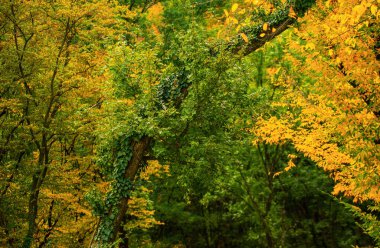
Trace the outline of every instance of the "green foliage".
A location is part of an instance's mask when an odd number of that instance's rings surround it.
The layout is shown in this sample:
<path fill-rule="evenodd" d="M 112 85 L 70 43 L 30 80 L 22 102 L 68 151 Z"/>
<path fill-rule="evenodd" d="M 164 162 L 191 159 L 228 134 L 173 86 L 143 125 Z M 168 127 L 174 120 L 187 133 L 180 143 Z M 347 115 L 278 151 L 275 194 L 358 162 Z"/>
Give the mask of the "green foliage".
<path fill-rule="evenodd" d="M 259 149 L 250 144 L 250 134 L 242 131 L 248 127 L 252 117 L 278 114 L 268 107 L 268 103 L 276 96 L 276 88 L 269 83 L 271 76 L 266 74 L 266 69 L 279 62 L 282 50 L 275 44 L 235 65 L 226 72 L 220 69 L 219 63 L 223 63 L 222 57 L 209 62 L 209 67 L 199 67 L 195 64 L 197 78 L 192 85 L 197 95 L 189 95 L 182 106 L 182 116 L 191 113 L 192 119 L 180 136 L 174 136 L 173 145 L 164 146 L 157 142 L 154 149 L 160 150 L 161 158 L 171 162 L 171 171 L 172 177 L 167 179 L 165 184 L 157 187 L 155 197 L 157 218 L 166 224 L 151 230 L 151 238 L 158 247 L 167 247 L 174 243 L 206 247 L 222 245 L 228 247 L 322 247 L 346 247 L 352 245 L 364 245 L 370 243 L 359 231 L 355 224 L 353 216 L 349 213 L 329 195 L 333 186 L 332 180 L 305 158 L 298 159 L 296 167 L 289 171 L 276 175 L 287 166 L 288 154 L 295 152 L 291 146 L 277 147 L 261 144 Z M 202 58 L 197 51 L 190 48 L 187 57 L 193 53 Z M 218 82 L 213 76 L 222 72 Z M 257 76 L 261 73 L 261 84 L 257 83 Z"/>
<path fill-rule="evenodd" d="M 294 1 L 295 11 L 302 17 L 314 4 L 315 6 L 316 1 L 314 0 L 292 0 L 290 1 Z"/>
<path fill-rule="evenodd" d="M 343 205 L 345 206 L 347 211 L 351 213 L 361 221 L 356 223 L 356 224 L 360 226 L 364 232 L 370 236 L 375 242 L 378 247 L 380 244 L 379 235 L 380 237 L 380 232 L 378 216 L 379 209 L 378 207 L 374 207 L 367 203 L 368 204 L 361 204 L 360 207 L 355 206 L 351 203 L 346 202 L 342 201 L 337 201 L 338 203 Z"/>

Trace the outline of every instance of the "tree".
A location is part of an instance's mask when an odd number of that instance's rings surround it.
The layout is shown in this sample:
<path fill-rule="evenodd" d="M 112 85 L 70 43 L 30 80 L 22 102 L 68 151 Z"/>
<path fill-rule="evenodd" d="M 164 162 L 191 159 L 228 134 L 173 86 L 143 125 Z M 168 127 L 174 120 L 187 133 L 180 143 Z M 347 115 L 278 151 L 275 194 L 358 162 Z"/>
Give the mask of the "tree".
<path fill-rule="evenodd" d="M 0 42 L 1 84 L 0 88 L 1 100 L 1 146 L 0 151 L 2 192 L 1 197 L 2 223 L 8 244 L 20 243 L 21 235 L 24 236 L 23 247 L 30 247 L 33 243 L 41 247 L 46 244 L 48 238 L 56 228 L 63 215 L 68 214 L 69 219 L 87 216 L 89 212 L 81 206 L 83 189 L 69 184 L 78 184 L 78 178 L 84 179 L 83 172 L 93 164 L 91 157 L 94 153 L 92 136 L 87 136 L 95 127 L 100 105 L 107 94 L 106 85 L 107 76 L 101 69 L 107 55 L 107 47 L 117 39 L 120 21 L 114 17 L 126 11 L 105 1 L 59 1 L 49 2 L 36 0 L 27 2 L 19 1 L 2 1 L 0 9 Z M 7 219 L 6 204 L 12 200 L 17 208 Z M 18 233 L 12 234 L 13 225 L 17 225 Z M 27 212 L 27 216 L 19 218 L 23 212 Z M 21 196 L 28 193 L 29 200 Z M 58 188 L 62 183 L 66 184 L 64 188 Z M 72 215 L 68 209 L 78 213 Z M 10 216 L 16 216 L 14 223 Z M 60 177 L 64 171 L 69 172 Z M 25 220 L 27 225 L 22 225 Z"/>
<path fill-rule="evenodd" d="M 349 205 L 355 216 L 362 218 L 362 227 L 375 239 L 379 239 L 378 216 L 378 86 L 378 1 L 283 1 L 247 0 L 236 3 L 219 1 L 104 1 L 4 1 L 0 5 L 0 237 L 3 246 L 42 247 L 46 246 L 137 247 L 143 246 L 250 247 L 331 246 L 370 245 L 371 241 L 356 228 L 353 215 L 343 209 Z M 172 176 L 166 178 L 169 166 Z M 331 190 L 337 197 L 331 197 Z"/>

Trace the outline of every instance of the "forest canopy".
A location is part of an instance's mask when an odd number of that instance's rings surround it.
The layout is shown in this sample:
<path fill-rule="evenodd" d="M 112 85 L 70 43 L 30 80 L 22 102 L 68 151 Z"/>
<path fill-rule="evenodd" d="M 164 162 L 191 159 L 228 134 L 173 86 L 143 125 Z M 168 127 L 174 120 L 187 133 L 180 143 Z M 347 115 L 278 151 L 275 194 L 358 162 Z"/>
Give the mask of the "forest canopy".
<path fill-rule="evenodd" d="M 122 0 L 53 0 L 0 0 L 0 247 L 205 247 L 380 247 L 380 0 L 374 0 Z"/>

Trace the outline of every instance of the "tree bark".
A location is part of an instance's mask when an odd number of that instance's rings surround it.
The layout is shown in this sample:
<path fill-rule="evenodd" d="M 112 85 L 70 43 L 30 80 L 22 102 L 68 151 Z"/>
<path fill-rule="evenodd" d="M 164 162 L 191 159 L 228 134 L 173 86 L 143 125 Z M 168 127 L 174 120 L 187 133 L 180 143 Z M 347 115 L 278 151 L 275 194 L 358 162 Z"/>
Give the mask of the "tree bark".
<path fill-rule="evenodd" d="M 144 155 L 149 147 L 150 143 L 152 139 L 148 136 L 144 136 L 138 141 L 133 141 L 131 145 L 132 147 L 132 157 L 129 162 L 125 172 L 125 178 L 126 178 L 133 182 L 140 167 Z M 128 203 L 129 197 L 124 197 L 126 198 L 122 198 L 119 204 L 119 209 L 118 214 L 114 222 L 113 233 L 112 241 L 114 242 L 117 238 L 119 232 L 121 232 L 122 227 L 122 223 L 126 215 L 128 208 Z"/>
<path fill-rule="evenodd" d="M 43 134 L 42 137 L 41 147 L 39 150 L 38 168 L 33 175 L 32 184 L 31 184 L 29 200 L 28 207 L 28 230 L 23 243 L 22 247 L 27 248 L 31 247 L 36 230 L 37 226 L 36 221 L 38 214 L 38 202 L 40 190 L 47 173 L 49 158 L 48 160 L 49 151 L 47 143 L 46 134 Z"/>
<path fill-rule="evenodd" d="M 24 239 L 24 242 L 22 246 L 24 248 L 30 248 L 33 241 L 33 237 L 37 227 L 36 220 L 38 213 L 38 202 L 40 189 L 42 185 L 44 179 L 45 179 L 48 167 L 46 163 L 41 171 L 40 169 L 34 173 L 31 186 L 30 193 L 28 208 L 28 230 L 26 235 Z"/>

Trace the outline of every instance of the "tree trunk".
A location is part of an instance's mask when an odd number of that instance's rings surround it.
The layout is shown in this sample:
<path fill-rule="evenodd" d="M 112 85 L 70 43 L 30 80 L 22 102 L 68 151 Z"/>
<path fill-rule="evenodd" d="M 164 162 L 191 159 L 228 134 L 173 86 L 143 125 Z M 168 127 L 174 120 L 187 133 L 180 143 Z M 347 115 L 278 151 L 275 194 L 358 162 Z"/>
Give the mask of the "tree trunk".
<path fill-rule="evenodd" d="M 149 147 L 150 143 L 152 139 L 147 136 L 143 136 L 140 140 L 131 142 L 132 152 L 132 156 L 128 163 L 127 167 L 124 174 L 124 177 L 132 182 L 133 182 L 139 169 L 142 164 L 144 154 L 145 154 Z M 128 203 L 129 197 L 123 197 L 117 206 L 118 210 L 117 216 L 113 222 L 112 231 L 112 236 L 110 240 L 108 240 L 109 243 L 113 243 L 118 239 L 119 233 L 123 233 L 123 228 L 122 223 L 124 222 L 128 208 Z M 101 239 L 100 241 L 96 241 L 96 239 L 93 239 L 90 247 L 98 247 L 103 244 Z M 121 247 L 128 247 L 128 239 L 124 237 L 121 237 L 123 242 L 118 245 Z M 101 219 L 99 224 L 98 229 L 101 228 L 102 221 Z M 110 210 L 110 215 L 112 212 Z"/>
<path fill-rule="evenodd" d="M 48 154 L 49 152 L 47 146 L 46 135 L 44 134 L 42 138 L 42 145 L 40 151 L 39 149 L 40 155 L 39 153 L 38 167 L 37 171 L 33 175 L 32 184 L 31 184 L 29 201 L 28 206 L 28 230 L 23 243 L 22 248 L 30 248 L 32 244 L 33 240 L 37 227 L 36 221 L 38 214 L 38 202 L 40 189 L 45 178 L 47 173 L 48 167 Z"/>
<path fill-rule="evenodd" d="M 30 248 L 33 240 L 33 237 L 37 227 L 36 220 L 38 213 L 38 203 L 40 188 L 45 177 L 47 172 L 47 165 L 45 165 L 41 172 L 39 169 L 33 176 L 32 184 L 31 185 L 29 201 L 28 210 L 28 229 L 22 248 Z"/>
<path fill-rule="evenodd" d="M 141 140 L 132 142 L 132 151 L 133 155 L 128 164 L 128 166 L 125 172 L 125 178 L 126 178 L 133 182 L 142 162 L 143 156 L 150 144 L 151 138 L 145 135 Z M 121 225 L 125 217 L 126 213 L 128 209 L 128 203 L 129 197 L 127 197 L 122 199 L 119 205 L 119 211 L 114 223 L 114 231 L 112 241 L 116 240 L 119 232 L 121 231 L 122 227 Z"/>

